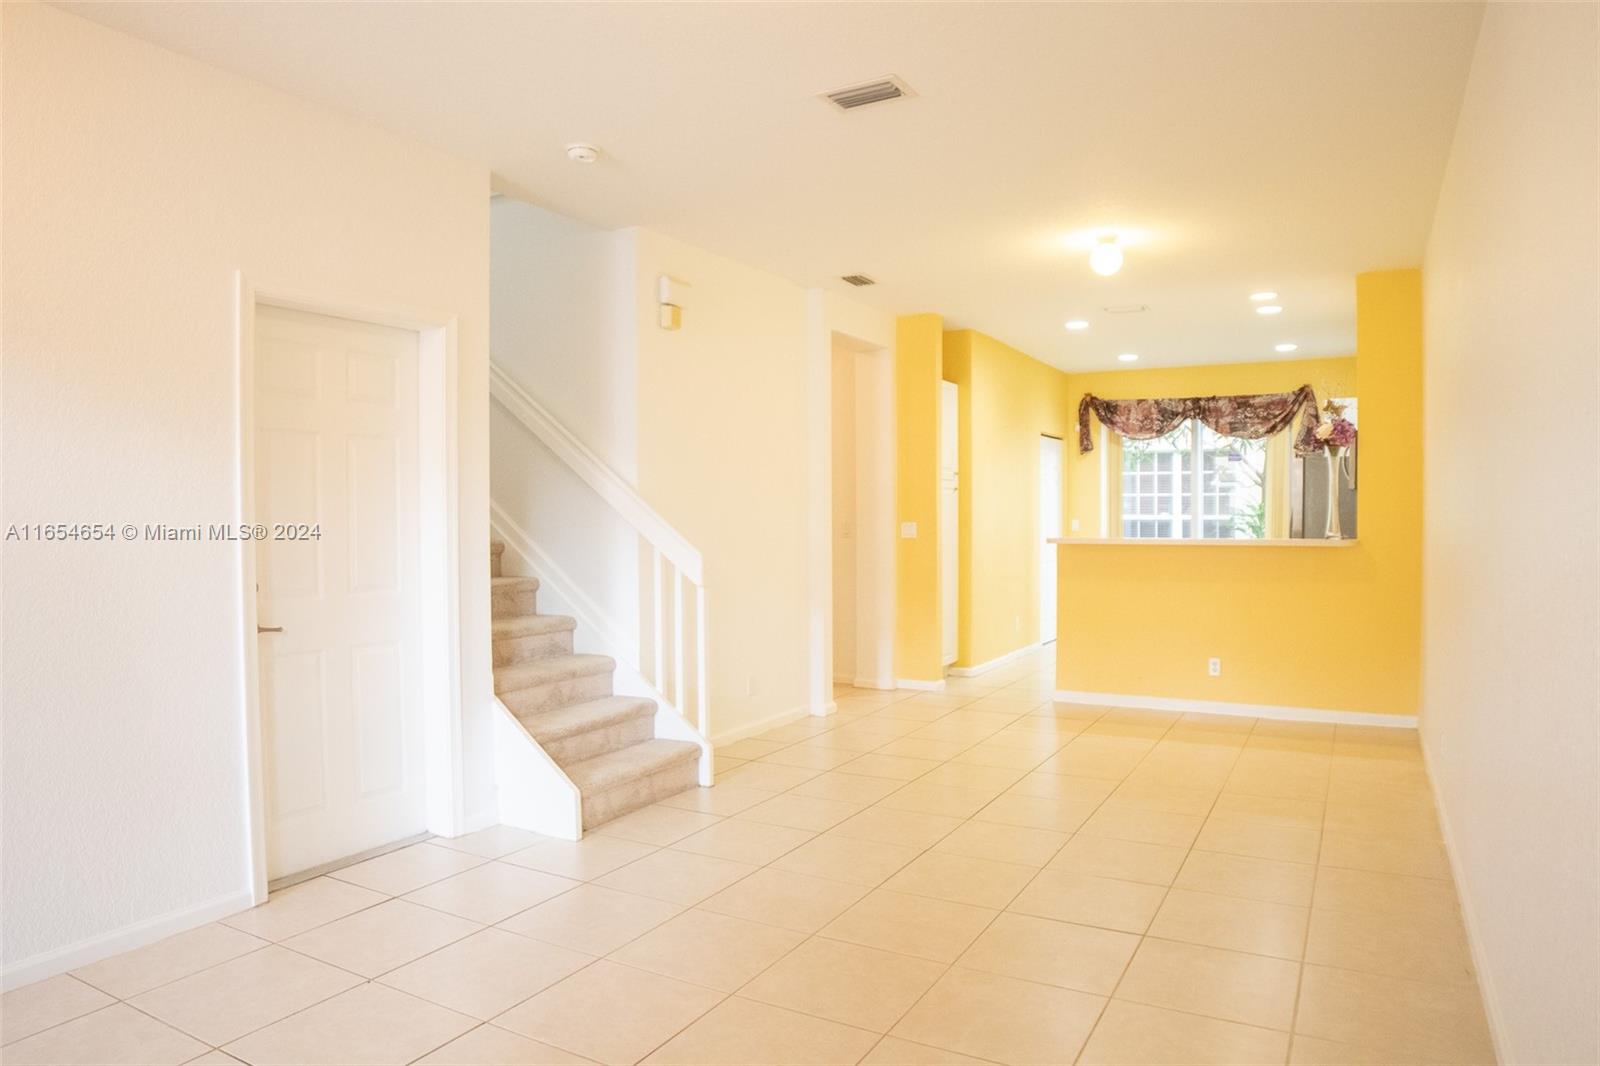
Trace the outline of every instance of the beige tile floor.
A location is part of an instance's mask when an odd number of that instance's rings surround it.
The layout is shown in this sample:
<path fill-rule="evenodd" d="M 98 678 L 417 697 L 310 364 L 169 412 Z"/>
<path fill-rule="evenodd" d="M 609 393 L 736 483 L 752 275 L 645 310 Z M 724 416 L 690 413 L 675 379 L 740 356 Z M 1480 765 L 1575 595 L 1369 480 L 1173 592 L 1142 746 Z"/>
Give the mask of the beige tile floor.
<path fill-rule="evenodd" d="M 4 1062 L 499 1063 L 1485 1063 L 1493 1057 L 1414 733 L 1051 704 L 1048 652 L 934 694 L 840 689 L 837 715 L 787 725 L 721 750 L 718 783 L 630 815 L 573 844 L 501 827 L 404 849 L 282 891 L 259 909 L 7 994 L 0 1005 Z"/>

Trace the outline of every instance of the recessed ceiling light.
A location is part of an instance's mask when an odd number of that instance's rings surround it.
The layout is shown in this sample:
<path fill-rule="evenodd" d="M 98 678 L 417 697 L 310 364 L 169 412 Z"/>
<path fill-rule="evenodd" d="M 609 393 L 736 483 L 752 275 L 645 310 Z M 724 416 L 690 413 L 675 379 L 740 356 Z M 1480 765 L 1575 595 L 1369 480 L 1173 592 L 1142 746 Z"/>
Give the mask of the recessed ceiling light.
<path fill-rule="evenodd" d="M 1090 264 L 1093 271 L 1100 276 L 1110 276 L 1116 274 L 1123 265 L 1124 256 L 1116 234 L 1101 237 L 1092 250 L 1090 256 Z"/>
<path fill-rule="evenodd" d="M 1261 315 L 1276 315 L 1282 312 L 1283 308 L 1277 305 L 1264 305 L 1256 308 L 1256 312 Z"/>
<path fill-rule="evenodd" d="M 1297 350 L 1297 344 L 1293 343 L 1279 343 L 1274 346 L 1274 350 L 1281 353 L 1287 353 Z"/>
<path fill-rule="evenodd" d="M 1257 302 L 1263 302 L 1276 299 L 1278 294 L 1271 291 L 1263 291 L 1250 294 L 1250 300 Z"/>
<path fill-rule="evenodd" d="M 1064 323 L 1064 328 L 1070 331 L 1081 331 L 1086 330 L 1089 326 L 1088 321 L 1080 319 L 1073 319 Z"/>
<path fill-rule="evenodd" d="M 1139 355 L 1135 353 L 1122 353 L 1117 356 L 1118 360 L 1122 362 L 1129 363 L 1137 361 L 1139 359 Z"/>
<path fill-rule="evenodd" d="M 567 158 L 571 161 L 584 164 L 591 164 L 597 161 L 600 151 L 595 147 L 588 144 L 578 143 L 567 146 L 566 151 Z"/>

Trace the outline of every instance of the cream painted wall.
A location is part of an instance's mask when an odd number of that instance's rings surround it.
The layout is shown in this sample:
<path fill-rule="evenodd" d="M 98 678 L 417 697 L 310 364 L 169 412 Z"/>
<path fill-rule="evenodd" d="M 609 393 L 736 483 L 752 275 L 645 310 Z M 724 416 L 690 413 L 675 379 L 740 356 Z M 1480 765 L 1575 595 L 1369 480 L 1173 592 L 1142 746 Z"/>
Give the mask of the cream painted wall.
<path fill-rule="evenodd" d="M 237 275 L 319 299 L 456 316 L 462 693 L 467 774 L 459 813 L 467 818 L 493 814 L 487 583 L 486 366 L 488 315 L 488 177 L 483 168 L 42 5 L 3 4 L 4 522 L 220 523 L 238 520 Z M 115 543 L 5 544 L 3 606 L 3 953 L 7 977 L 41 974 L 248 905 L 239 547 L 223 543 Z"/>
<path fill-rule="evenodd" d="M 1600 1000 L 1600 860 L 1597 856 L 1597 686 L 1597 431 L 1588 407 L 1597 397 L 1597 17 L 1594 5 L 1488 5 L 1425 260 L 1426 433 L 1422 733 L 1486 1002 L 1503 1063 L 1592 1063 L 1600 1060 L 1596 1007 Z"/>
<path fill-rule="evenodd" d="M 644 498 L 700 549 L 705 557 L 713 740 L 808 710 L 808 465 L 807 366 L 808 304 L 806 291 L 781 279 L 648 230 L 634 230 L 634 294 L 637 322 L 639 487 Z M 656 281 L 664 273 L 687 282 L 682 329 L 668 332 L 656 326 Z"/>

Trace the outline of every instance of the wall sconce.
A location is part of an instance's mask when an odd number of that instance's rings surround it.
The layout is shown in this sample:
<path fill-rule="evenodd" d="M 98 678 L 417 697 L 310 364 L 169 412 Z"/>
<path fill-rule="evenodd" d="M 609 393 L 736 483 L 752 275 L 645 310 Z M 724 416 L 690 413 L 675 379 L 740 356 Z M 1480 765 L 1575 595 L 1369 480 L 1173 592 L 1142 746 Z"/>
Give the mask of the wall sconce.
<path fill-rule="evenodd" d="M 682 290 L 688 287 L 688 283 L 667 275 L 661 275 L 658 280 L 658 327 L 664 330 L 675 331 L 681 328 L 682 312 Z"/>

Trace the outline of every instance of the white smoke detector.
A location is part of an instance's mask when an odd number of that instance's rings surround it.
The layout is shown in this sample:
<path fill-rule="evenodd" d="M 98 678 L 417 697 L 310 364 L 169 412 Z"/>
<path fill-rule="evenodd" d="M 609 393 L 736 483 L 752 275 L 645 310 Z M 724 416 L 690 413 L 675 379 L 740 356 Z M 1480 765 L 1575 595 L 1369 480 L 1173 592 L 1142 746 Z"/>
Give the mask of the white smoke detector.
<path fill-rule="evenodd" d="M 567 146 L 566 151 L 567 158 L 574 162 L 585 164 L 591 164 L 597 161 L 599 157 L 599 150 L 591 145 L 579 143 Z"/>

